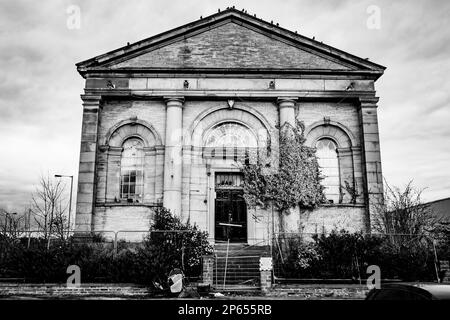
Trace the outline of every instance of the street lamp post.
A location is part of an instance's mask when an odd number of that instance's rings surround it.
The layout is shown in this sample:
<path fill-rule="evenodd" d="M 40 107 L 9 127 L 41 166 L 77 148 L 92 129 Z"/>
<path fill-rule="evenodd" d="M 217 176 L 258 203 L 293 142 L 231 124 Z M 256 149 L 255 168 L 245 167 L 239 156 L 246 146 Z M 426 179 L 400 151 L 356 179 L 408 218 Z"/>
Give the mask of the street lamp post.
<path fill-rule="evenodd" d="M 68 238 L 70 234 L 70 223 L 71 213 L 72 199 L 73 181 L 73 175 L 55 175 L 56 179 L 57 178 L 67 177 L 71 179 L 70 195 L 69 206 L 68 223 Z"/>
<path fill-rule="evenodd" d="M 30 246 L 31 238 L 31 211 L 32 211 L 30 207 L 28 210 L 28 239 L 27 248 L 31 247 Z"/>

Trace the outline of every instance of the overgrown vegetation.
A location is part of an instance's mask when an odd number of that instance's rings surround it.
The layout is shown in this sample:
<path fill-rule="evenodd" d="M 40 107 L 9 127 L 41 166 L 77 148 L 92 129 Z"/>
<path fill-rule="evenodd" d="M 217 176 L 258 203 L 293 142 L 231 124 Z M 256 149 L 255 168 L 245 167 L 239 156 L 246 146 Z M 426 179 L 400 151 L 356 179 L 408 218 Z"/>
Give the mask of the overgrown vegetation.
<path fill-rule="evenodd" d="M 274 205 L 275 209 L 278 210 L 280 218 L 280 230 L 283 230 L 283 215 L 291 208 L 299 207 L 306 209 L 312 209 L 325 200 L 323 191 L 323 187 L 320 183 L 321 179 L 319 166 L 315 152 L 315 150 L 304 145 L 305 139 L 303 134 L 304 128 L 303 124 L 298 120 L 295 127 L 286 122 L 280 130 L 278 162 L 279 168 L 267 168 L 267 161 L 259 161 L 242 166 L 242 171 L 244 175 L 244 196 L 249 207 L 252 208 L 259 206 L 265 208 L 270 205 Z"/>
<path fill-rule="evenodd" d="M 431 234 L 440 222 L 430 210 L 430 206 L 424 203 L 421 198 L 423 190 L 414 187 L 411 180 L 404 189 L 391 186 L 385 181 L 384 188 L 384 201 L 380 201 L 374 209 L 377 213 L 373 222 L 375 230 L 380 233 L 391 234 L 424 235 Z"/>
<path fill-rule="evenodd" d="M 275 255 L 276 274 L 281 277 L 292 278 L 348 279 L 356 280 L 367 278 L 366 270 L 369 265 L 376 265 L 380 267 L 382 278 L 389 279 L 399 279 L 407 281 L 422 280 L 436 280 L 436 273 L 433 246 L 428 238 L 397 236 L 405 238 L 401 241 L 393 241 L 392 237 L 381 235 L 365 235 L 361 233 L 351 233 L 343 230 L 339 231 L 335 230 L 327 235 L 314 235 L 310 240 L 298 237 L 284 239 L 274 247 L 278 249 Z"/>
<path fill-rule="evenodd" d="M 82 243 L 73 239 L 59 239 L 52 241 L 50 247 L 46 238 L 33 239 L 32 245 L 28 248 L 28 239 L 24 238 L 12 239 L 4 235 L 0 236 L 1 253 L 0 268 L 0 278 L 24 278 L 28 281 L 35 282 L 65 282 L 68 276 L 65 271 L 69 265 L 78 265 L 81 269 L 81 279 L 83 283 L 90 282 L 137 283 L 150 285 L 154 281 L 164 284 L 168 274 L 173 268 L 182 268 L 188 277 L 199 277 L 201 270 L 201 256 L 210 253 L 212 249 L 207 240 L 207 233 L 188 223 L 181 222 L 179 218 L 173 216 L 167 209 L 161 208 L 156 210 L 151 227 L 151 232 L 142 244 L 132 246 L 125 243 L 119 243 L 119 250 L 115 255 L 112 243 L 108 243 L 100 237 L 96 236 L 94 241 Z"/>
<path fill-rule="evenodd" d="M 144 242 L 142 247 L 138 248 L 138 253 L 145 265 L 153 271 L 157 277 L 166 277 L 172 268 L 181 268 L 186 274 L 192 276 L 201 274 L 201 268 L 202 256 L 206 254 L 212 253 L 213 248 L 208 241 L 208 232 L 199 230 L 196 225 L 192 225 L 188 222 L 184 223 L 177 217 L 172 215 L 168 209 L 160 208 L 155 211 L 151 232 Z"/>
<path fill-rule="evenodd" d="M 282 276 L 298 278 L 324 278 L 357 279 L 366 277 L 366 270 L 368 265 L 378 265 L 381 269 L 383 278 L 410 280 L 436 280 L 439 269 L 439 260 L 450 260 L 450 229 L 435 216 L 429 206 L 422 202 L 421 198 L 422 190 L 415 188 L 410 181 L 404 189 L 393 187 L 385 183 L 385 191 L 384 198 L 375 206 L 376 213 L 372 222 L 375 233 L 370 234 L 352 233 L 343 230 L 339 231 L 335 230 L 329 234 L 315 235 L 307 239 L 296 235 L 292 238 L 286 237 L 278 238 L 275 244 L 277 251 L 275 258 L 278 271 Z"/>

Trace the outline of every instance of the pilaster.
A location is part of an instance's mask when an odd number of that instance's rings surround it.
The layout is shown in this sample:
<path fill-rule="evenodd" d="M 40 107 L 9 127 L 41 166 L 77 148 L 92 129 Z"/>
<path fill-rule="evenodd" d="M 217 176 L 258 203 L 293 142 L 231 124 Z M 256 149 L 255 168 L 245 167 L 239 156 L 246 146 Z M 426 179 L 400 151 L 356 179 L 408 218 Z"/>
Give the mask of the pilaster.
<path fill-rule="evenodd" d="M 96 186 L 96 177 L 97 145 L 97 136 L 99 120 L 99 114 L 101 107 L 101 96 L 87 95 L 82 95 L 83 105 L 83 116 L 81 138 L 78 184 L 77 202 L 76 211 L 75 223 L 77 231 L 92 231 L 92 217 L 94 213 Z"/>
<path fill-rule="evenodd" d="M 365 200 L 367 212 L 367 225 L 368 231 L 373 231 L 374 220 L 376 219 L 376 209 L 383 200 L 383 183 L 381 163 L 381 158 L 378 128 L 377 105 L 378 100 L 377 96 L 372 98 L 360 98 L 359 117 L 362 139 L 362 156 Z"/>

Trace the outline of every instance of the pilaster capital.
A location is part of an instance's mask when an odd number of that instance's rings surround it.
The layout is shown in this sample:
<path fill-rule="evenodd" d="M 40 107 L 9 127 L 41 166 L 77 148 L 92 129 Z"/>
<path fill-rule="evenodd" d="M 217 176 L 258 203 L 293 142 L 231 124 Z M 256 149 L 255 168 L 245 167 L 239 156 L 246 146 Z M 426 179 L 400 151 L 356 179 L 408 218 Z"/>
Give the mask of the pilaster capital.
<path fill-rule="evenodd" d="M 99 109 L 101 105 L 102 99 L 103 98 L 99 95 L 95 95 L 83 94 L 82 93 L 81 98 L 83 102 L 83 107 L 86 109 Z"/>
<path fill-rule="evenodd" d="M 184 97 L 185 96 L 165 96 L 164 99 L 165 102 L 167 107 L 181 107 L 182 109 L 185 100 Z"/>
<path fill-rule="evenodd" d="M 361 109 L 362 108 L 377 108 L 377 104 L 379 100 L 379 97 L 359 97 L 359 101 Z"/>
<path fill-rule="evenodd" d="M 277 103 L 280 109 L 286 107 L 291 107 L 291 108 L 295 107 L 295 105 L 296 101 L 297 103 L 298 97 L 278 97 L 277 99 Z"/>

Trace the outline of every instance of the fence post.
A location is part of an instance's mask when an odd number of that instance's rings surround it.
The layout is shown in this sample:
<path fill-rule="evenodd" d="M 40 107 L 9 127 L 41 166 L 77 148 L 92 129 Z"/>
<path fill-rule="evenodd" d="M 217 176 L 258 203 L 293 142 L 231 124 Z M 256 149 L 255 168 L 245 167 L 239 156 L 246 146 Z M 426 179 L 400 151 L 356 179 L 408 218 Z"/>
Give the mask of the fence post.
<path fill-rule="evenodd" d="M 437 279 L 438 283 L 442 282 L 442 279 L 440 277 L 438 267 L 439 260 L 438 259 L 435 243 L 435 240 L 433 239 L 428 239 L 431 240 L 433 246 L 434 258 L 434 265 Z"/>
<path fill-rule="evenodd" d="M 117 245 L 118 235 L 118 231 L 116 231 L 114 237 L 114 255 L 117 255 L 118 243 Z"/>
<path fill-rule="evenodd" d="M 28 250 L 30 248 L 31 236 L 31 232 L 28 232 L 28 236 L 27 247 Z"/>
<path fill-rule="evenodd" d="M 229 244 L 230 240 L 228 239 L 227 245 L 227 249 L 226 253 L 225 262 L 224 277 L 223 284 L 223 289 L 225 289 L 226 283 L 226 278 L 227 270 L 228 260 L 229 248 Z"/>
<path fill-rule="evenodd" d="M 185 270 L 184 265 L 184 261 L 185 251 L 184 242 L 182 245 L 182 252 L 181 261 L 183 273 Z"/>

